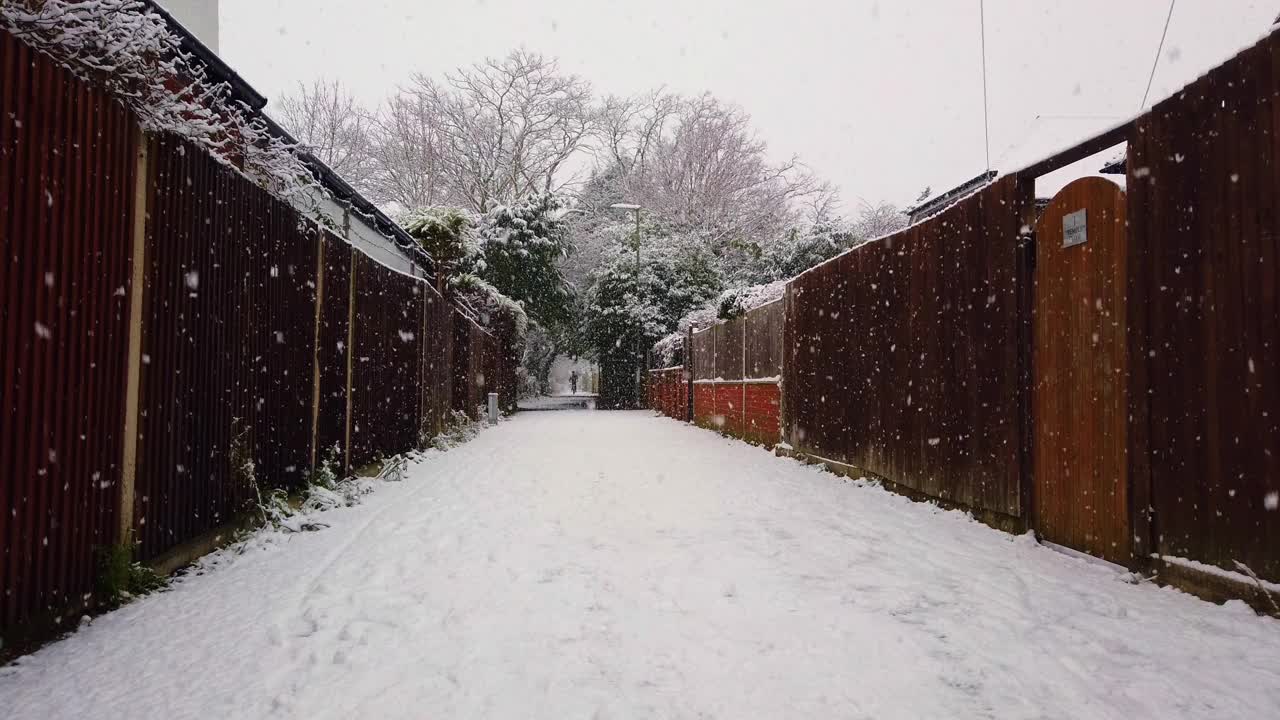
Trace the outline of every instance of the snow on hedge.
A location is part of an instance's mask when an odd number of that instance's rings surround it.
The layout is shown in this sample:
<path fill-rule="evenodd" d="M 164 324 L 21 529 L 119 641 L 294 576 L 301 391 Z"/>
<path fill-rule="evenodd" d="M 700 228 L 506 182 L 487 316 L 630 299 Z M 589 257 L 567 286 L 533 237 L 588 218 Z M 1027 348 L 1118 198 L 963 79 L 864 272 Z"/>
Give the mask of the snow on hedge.
<path fill-rule="evenodd" d="M 769 283 L 730 289 L 723 292 L 712 302 L 685 315 L 678 321 L 676 331 L 664 337 L 653 346 L 654 357 L 661 367 L 671 367 L 677 353 L 684 348 L 684 336 L 690 328 L 695 330 L 708 327 L 720 319 L 732 318 L 782 298 L 789 279 L 781 279 Z"/>
<path fill-rule="evenodd" d="M 780 299 L 783 297 L 789 278 L 763 284 L 726 290 L 719 297 L 717 303 L 720 318 L 731 318 Z"/>
<path fill-rule="evenodd" d="M 181 49 L 181 39 L 170 30 L 165 19 L 140 0 L 44 0 L 40 3 L 0 2 L 0 27 L 58 62 L 83 79 L 102 86 L 132 110 L 144 130 L 171 132 L 204 148 L 215 157 L 283 200 L 313 202 L 313 192 L 323 191 L 297 153 L 297 147 L 271 133 L 265 122 L 232 97 L 228 84 L 210 81 L 202 61 Z"/>

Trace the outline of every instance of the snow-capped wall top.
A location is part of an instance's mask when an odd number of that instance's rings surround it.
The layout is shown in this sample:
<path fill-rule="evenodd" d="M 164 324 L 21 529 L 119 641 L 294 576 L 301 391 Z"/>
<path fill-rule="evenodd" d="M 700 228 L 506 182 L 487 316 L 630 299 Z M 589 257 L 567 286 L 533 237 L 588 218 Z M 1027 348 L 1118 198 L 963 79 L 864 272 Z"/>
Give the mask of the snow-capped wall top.
<path fill-rule="evenodd" d="M 296 146 L 274 133 L 262 118 L 253 114 L 232 96 L 228 83 L 211 80 L 203 62 L 183 50 L 181 38 L 171 30 L 165 18 L 142 0 L 45 0 L 37 6 L 12 2 L 0 3 L 0 26 L 87 80 L 100 84 L 133 111 L 144 130 L 170 132 L 193 142 L 283 200 L 295 203 L 310 196 L 320 186 L 300 157 Z"/>
<path fill-rule="evenodd" d="M 657 342 L 653 347 L 655 358 L 664 367 L 671 365 L 677 352 L 684 347 L 684 335 L 691 328 L 697 330 L 709 327 L 725 315 L 736 316 L 778 300 L 784 296 L 789 279 L 781 279 L 769 283 L 730 289 L 723 292 L 712 302 L 685 315 L 677 322 L 677 329 Z"/>

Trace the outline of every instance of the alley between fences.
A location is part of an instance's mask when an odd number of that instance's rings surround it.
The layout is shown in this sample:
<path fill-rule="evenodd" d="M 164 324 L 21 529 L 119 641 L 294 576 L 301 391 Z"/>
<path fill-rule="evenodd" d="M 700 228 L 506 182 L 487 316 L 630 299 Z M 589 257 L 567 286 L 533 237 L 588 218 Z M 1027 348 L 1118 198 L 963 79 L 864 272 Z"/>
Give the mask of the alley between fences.
<path fill-rule="evenodd" d="M 1222 608 L 1133 578 L 1119 568 L 1049 550 L 1027 535 L 1002 534 L 959 513 L 946 511 L 646 412 L 567 411 L 522 413 L 459 447 L 419 459 L 401 483 L 381 482 L 362 504 L 321 514 L 327 528 L 304 533 L 261 532 L 245 546 L 211 555 L 168 591 L 142 599 L 0 671 L 0 690 L 9 720 L 54 717 L 600 717 L 970 717 L 1118 718 L 1267 717 L 1280 705 L 1280 632 L 1237 600 Z"/>

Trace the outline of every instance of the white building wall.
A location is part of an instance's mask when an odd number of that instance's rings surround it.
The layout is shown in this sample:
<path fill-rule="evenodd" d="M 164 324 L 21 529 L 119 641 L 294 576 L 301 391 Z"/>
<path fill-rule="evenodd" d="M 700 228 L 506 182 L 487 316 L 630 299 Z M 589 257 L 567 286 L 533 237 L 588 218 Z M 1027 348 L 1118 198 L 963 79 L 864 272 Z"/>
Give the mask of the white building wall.
<path fill-rule="evenodd" d="M 158 0 L 159 4 L 179 21 L 184 27 L 190 31 L 205 45 L 215 53 L 219 52 L 219 0 Z"/>

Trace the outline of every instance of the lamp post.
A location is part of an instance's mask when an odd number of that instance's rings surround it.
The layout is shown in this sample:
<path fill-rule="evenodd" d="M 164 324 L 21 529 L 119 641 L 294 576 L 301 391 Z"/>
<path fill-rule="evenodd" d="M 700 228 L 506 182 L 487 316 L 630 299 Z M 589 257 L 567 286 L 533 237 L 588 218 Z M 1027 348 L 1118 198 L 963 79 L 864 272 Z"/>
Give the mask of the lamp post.
<path fill-rule="evenodd" d="M 609 206 L 614 209 L 634 212 L 635 224 L 635 259 L 634 282 L 636 297 L 639 301 L 640 293 L 640 253 L 641 235 L 640 214 L 642 206 L 631 203 L 616 203 Z M 640 407 L 641 367 L 643 332 L 642 321 L 638 319 L 635 355 L 635 406 Z"/>

